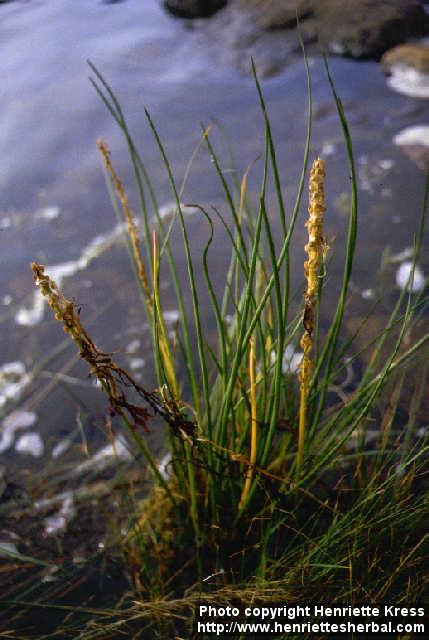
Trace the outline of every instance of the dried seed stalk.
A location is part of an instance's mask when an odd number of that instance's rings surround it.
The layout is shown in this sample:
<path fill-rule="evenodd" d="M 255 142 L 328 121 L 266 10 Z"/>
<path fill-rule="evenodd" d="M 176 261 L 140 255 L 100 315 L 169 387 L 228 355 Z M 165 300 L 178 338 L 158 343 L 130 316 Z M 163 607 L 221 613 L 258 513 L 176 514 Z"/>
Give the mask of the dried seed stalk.
<path fill-rule="evenodd" d="M 311 353 L 313 342 L 312 334 L 314 329 L 314 314 L 315 300 L 318 288 L 318 277 L 326 247 L 323 231 L 323 220 L 325 209 L 325 198 L 324 189 L 325 167 L 324 161 L 318 157 L 313 163 L 310 174 L 309 187 L 309 203 L 308 210 L 309 216 L 307 224 L 309 242 L 304 246 L 309 258 L 304 263 L 304 271 L 307 283 L 307 287 L 304 297 L 305 304 L 303 321 L 304 331 L 300 342 L 303 353 L 299 374 L 300 386 L 300 401 L 298 447 L 296 465 L 298 474 L 302 465 L 304 446 L 307 405 L 309 387 L 313 370 L 313 364 Z"/>
<path fill-rule="evenodd" d="M 127 196 L 123 186 L 111 162 L 110 155 L 110 151 L 107 145 L 102 139 L 97 139 L 97 145 L 104 162 L 107 171 L 111 179 L 114 188 L 121 204 L 127 225 L 139 278 L 143 288 L 147 303 L 149 307 L 153 307 L 152 294 L 140 250 L 136 224 L 130 210 Z"/>
<path fill-rule="evenodd" d="M 119 415 L 133 428 L 141 427 L 147 430 L 147 423 L 151 415 L 147 406 L 133 403 L 127 399 L 124 388 L 131 388 L 152 410 L 156 414 L 163 418 L 173 429 L 175 433 L 182 436 L 186 439 L 193 436 L 196 424 L 187 420 L 181 413 L 179 408 L 174 401 L 162 398 L 155 392 L 150 392 L 135 382 L 129 373 L 114 362 L 110 354 L 100 351 L 91 338 L 81 323 L 75 304 L 63 296 L 54 280 L 44 273 L 44 266 L 33 262 L 32 267 L 34 281 L 52 309 L 54 313 L 55 318 L 63 324 L 64 331 L 69 334 L 79 349 L 80 356 L 90 365 L 90 373 L 98 380 L 109 399 L 111 415 Z"/>

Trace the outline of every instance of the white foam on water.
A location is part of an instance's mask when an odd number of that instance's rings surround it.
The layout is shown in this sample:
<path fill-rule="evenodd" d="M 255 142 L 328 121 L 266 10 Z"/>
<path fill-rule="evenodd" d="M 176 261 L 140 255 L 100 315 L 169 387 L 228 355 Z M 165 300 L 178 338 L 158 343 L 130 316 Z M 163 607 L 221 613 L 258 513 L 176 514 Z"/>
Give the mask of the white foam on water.
<path fill-rule="evenodd" d="M 297 352 L 292 345 L 288 345 L 285 350 L 283 355 L 282 366 L 282 372 L 284 373 L 289 372 L 293 373 L 297 373 L 302 360 L 303 354 L 302 352 Z"/>
<path fill-rule="evenodd" d="M 416 265 L 414 269 L 413 279 L 412 280 L 412 286 L 409 278 L 412 276 L 413 266 L 413 262 L 410 261 L 406 261 L 401 263 L 396 272 L 396 283 L 399 288 L 404 289 L 406 288 L 415 293 L 423 290 L 425 283 L 425 278 L 421 269 Z"/>
<path fill-rule="evenodd" d="M 30 432 L 20 436 L 15 445 L 15 450 L 19 453 L 33 456 L 34 457 L 41 457 L 44 452 L 44 443 L 39 433 L 35 432 Z"/>
<path fill-rule="evenodd" d="M 14 441 L 15 434 L 18 430 L 30 428 L 32 426 L 37 422 L 37 416 L 35 413 L 22 410 L 16 410 L 7 415 L 1 423 L 0 436 L 0 454 L 11 447 Z"/>
<path fill-rule="evenodd" d="M 59 579 L 57 574 L 59 570 L 59 566 L 53 566 L 48 568 L 43 572 L 41 579 L 42 584 L 43 583 L 50 583 L 55 582 Z"/>
<path fill-rule="evenodd" d="M 77 466 L 74 470 L 74 475 L 80 474 L 84 471 L 93 470 L 101 470 L 118 460 L 126 461 L 133 459 L 125 441 L 121 436 L 117 436 L 112 443 L 102 448 L 90 458 Z"/>
<path fill-rule="evenodd" d="M 391 255 L 387 257 L 386 262 L 390 264 L 396 264 L 412 258 L 414 253 L 414 249 L 412 247 L 408 247 L 396 254 Z"/>
<path fill-rule="evenodd" d="M 19 361 L 13 361 L 3 364 L 0 368 L 0 376 L 9 377 L 19 377 L 25 374 L 25 366 L 23 362 Z"/>
<path fill-rule="evenodd" d="M 168 325 L 175 324 L 179 319 L 179 311 L 177 310 L 169 310 L 167 311 L 163 311 L 163 318 L 166 325 Z"/>
<path fill-rule="evenodd" d="M 44 208 L 37 212 L 36 211 L 35 217 L 36 219 L 40 219 L 48 221 L 58 218 L 61 212 L 60 207 L 56 206 L 50 206 Z"/>
<path fill-rule="evenodd" d="M 286 348 L 283 354 L 282 363 L 282 374 L 293 373 L 297 373 L 304 353 L 296 351 L 294 347 L 290 343 Z M 275 351 L 271 351 L 271 362 L 274 366 L 276 359 L 276 355 Z"/>
<path fill-rule="evenodd" d="M 358 176 L 361 189 L 368 192 L 374 192 L 374 188 L 378 191 L 381 178 L 388 174 L 396 163 L 391 158 L 383 158 L 375 162 L 370 160 L 368 154 L 363 154 L 358 159 Z"/>
<path fill-rule="evenodd" d="M 400 146 L 429 146 L 429 125 L 419 125 L 415 126 L 406 127 L 393 137 L 393 141 L 395 145 Z"/>
<path fill-rule="evenodd" d="M 378 165 L 382 170 L 387 172 L 391 170 L 394 166 L 395 162 L 391 159 L 387 158 L 386 159 L 382 159 L 378 161 Z"/>
<path fill-rule="evenodd" d="M 126 227 L 123 223 L 116 225 L 111 232 L 96 236 L 83 250 L 79 258 L 75 260 L 45 267 L 45 273 L 48 275 L 61 287 L 64 279 L 70 277 L 87 268 L 92 261 L 108 250 L 123 233 Z M 37 289 L 33 295 L 33 301 L 30 307 L 21 307 L 15 315 L 15 320 L 18 325 L 25 326 L 33 326 L 41 322 L 43 318 L 45 305 L 45 299 Z"/>
<path fill-rule="evenodd" d="M 130 367 L 132 370 L 136 370 L 140 369 L 144 367 L 146 362 L 144 358 L 139 358 L 135 357 L 130 359 Z"/>
<path fill-rule="evenodd" d="M 33 326 L 39 323 L 43 318 L 45 302 L 43 297 L 38 292 L 33 293 L 33 305 L 29 308 L 23 308 L 19 309 L 15 315 L 15 320 L 18 325 L 25 326 Z"/>
<path fill-rule="evenodd" d="M 65 531 L 69 522 L 70 522 L 76 513 L 73 496 L 72 495 L 68 495 L 63 498 L 62 504 L 58 512 L 52 516 L 45 518 L 44 523 L 44 531 L 45 535 L 50 536 Z"/>
<path fill-rule="evenodd" d="M 346 49 L 344 44 L 338 41 L 332 41 L 330 44 L 330 49 L 332 53 L 342 56 L 345 53 Z"/>
<path fill-rule="evenodd" d="M 37 420 L 37 415 L 33 412 L 18 409 L 12 412 L 6 417 L 2 420 L 2 425 L 4 429 L 17 430 L 23 428 L 27 428 L 34 425 Z"/>
<path fill-rule="evenodd" d="M 177 211 L 177 206 L 175 202 L 172 201 L 162 206 L 158 209 L 158 213 L 161 220 L 165 220 L 175 215 Z M 196 214 L 200 212 L 197 207 L 188 206 L 182 203 L 181 204 L 181 208 L 183 215 L 187 217 Z M 157 218 L 153 217 L 153 222 L 156 222 Z"/>
<path fill-rule="evenodd" d="M 53 459 L 55 459 L 59 457 L 63 454 L 68 450 L 72 443 L 72 442 L 69 438 L 65 438 L 56 444 L 53 448 L 51 454 Z"/>
<path fill-rule="evenodd" d="M 303 353 L 296 351 L 294 347 L 289 344 L 286 348 L 283 355 L 282 364 L 282 372 L 285 373 L 289 372 L 292 373 L 297 373 L 303 357 Z"/>
<path fill-rule="evenodd" d="M 0 541 L 0 556 L 8 556 L 9 554 L 10 553 L 15 554 L 19 554 L 19 552 L 15 544 L 10 542 L 2 541 Z"/>
<path fill-rule="evenodd" d="M 334 143 L 327 141 L 326 140 L 323 144 L 320 154 L 323 158 L 324 157 L 330 156 L 334 154 L 336 150 L 336 146 Z"/>
<path fill-rule="evenodd" d="M 25 364 L 19 361 L 15 361 L 13 362 L 5 363 L 0 368 L 0 408 L 4 406 L 9 401 L 14 400 L 18 400 L 21 396 L 24 389 L 31 382 L 31 376 L 26 371 Z"/>
<path fill-rule="evenodd" d="M 390 88 L 400 93 L 411 97 L 424 98 L 429 97 L 429 75 L 421 72 L 407 65 L 396 65 L 389 70 L 390 74 L 387 79 L 387 83 Z"/>
<path fill-rule="evenodd" d="M 66 498 L 73 498 L 75 492 L 69 491 L 71 490 L 66 490 L 49 498 L 45 498 L 38 500 L 34 502 L 34 507 L 36 511 L 44 510 L 54 505 L 63 503 Z"/>
<path fill-rule="evenodd" d="M 172 459 L 171 454 L 171 452 L 167 452 L 162 458 L 158 464 L 157 466 L 161 476 L 164 480 L 168 480 L 170 476 L 170 470 L 169 466 Z"/>
<path fill-rule="evenodd" d="M 346 444 L 347 450 L 356 449 L 359 445 L 363 438 L 365 446 L 377 440 L 381 433 L 377 430 L 371 430 L 355 429 L 351 434 L 349 439 Z"/>
<path fill-rule="evenodd" d="M 127 354 L 132 354 L 136 353 L 139 349 L 142 342 L 138 339 L 134 339 L 127 345 L 126 350 Z"/>
<path fill-rule="evenodd" d="M 168 202 L 168 203 L 162 206 L 158 209 L 158 214 L 162 221 L 163 220 L 171 216 L 175 213 L 176 209 L 176 203 L 174 202 Z M 156 218 L 153 219 L 156 220 Z"/>

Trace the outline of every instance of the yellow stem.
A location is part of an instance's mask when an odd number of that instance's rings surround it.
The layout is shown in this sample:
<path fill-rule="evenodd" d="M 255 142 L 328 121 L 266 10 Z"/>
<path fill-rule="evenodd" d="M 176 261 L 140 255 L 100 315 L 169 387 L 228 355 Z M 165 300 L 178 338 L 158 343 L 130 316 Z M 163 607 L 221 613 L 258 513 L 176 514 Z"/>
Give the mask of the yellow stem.
<path fill-rule="evenodd" d="M 254 341 L 253 336 L 250 340 L 249 365 L 250 391 L 251 419 L 251 435 L 250 462 L 246 474 L 246 478 L 239 505 L 239 509 L 242 509 L 245 504 L 250 489 L 257 453 L 257 414 L 256 391 L 256 363 Z"/>
<path fill-rule="evenodd" d="M 153 229 L 153 279 L 154 301 L 154 317 L 156 322 L 158 322 L 159 332 L 159 345 L 164 369 L 169 389 L 176 401 L 179 400 L 178 385 L 174 365 L 173 357 L 168 339 L 159 296 L 159 263 L 157 241 L 156 231 Z"/>

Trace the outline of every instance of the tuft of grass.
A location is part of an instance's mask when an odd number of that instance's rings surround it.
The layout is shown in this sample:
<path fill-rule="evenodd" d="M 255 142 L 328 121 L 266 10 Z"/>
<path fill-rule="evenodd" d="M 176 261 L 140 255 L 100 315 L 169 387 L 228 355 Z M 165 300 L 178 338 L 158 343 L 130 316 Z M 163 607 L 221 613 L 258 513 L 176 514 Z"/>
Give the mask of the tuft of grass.
<path fill-rule="evenodd" d="M 248 169 L 242 178 L 227 179 L 211 138 L 211 128 L 203 128 L 202 139 L 191 161 L 205 146 L 225 197 L 222 211 L 196 205 L 209 230 L 202 255 L 195 254 L 184 214 L 183 185 L 178 185 L 162 138 L 150 113 L 145 113 L 166 172 L 175 204 L 175 215 L 168 226 L 162 219 L 147 168 L 131 136 L 119 102 L 111 88 L 92 64 L 94 87 L 123 132 L 129 150 L 140 201 L 139 218 L 134 218 L 105 144 L 99 143 L 116 204 L 122 207 L 130 238 L 132 259 L 151 331 L 158 388 L 148 391 L 95 345 L 82 323 L 73 303 L 65 298 L 39 264 L 33 264 L 35 280 L 109 399 L 110 413 L 122 421 L 153 474 L 153 487 L 142 502 L 130 500 L 130 527 L 120 542 L 125 567 L 135 592 L 115 610 L 102 612 L 103 619 L 80 629 L 81 638 L 115 637 L 117 630 L 130 635 L 145 622 L 145 637 L 159 638 L 189 633 L 193 612 L 201 599 L 208 603 L 301 601 L 352 604 L 387 600 L 407 604 L 419 602 L 427 592 L 424 563 L 428 539 L 423 530 L 428 511 L 426 482 L 428 442 L 415 438 L 424 381 L 415 388 L 405 430 L 396 418 L 405 375 L 427 356 L 429 334 L 414 337 L 417 319 L 425 313 L 427 299 L 408 288 L 400 295 L 383 333 L 370 337 L 368 365 L 351 391 L 334 402 L 329 392 L 344 369 L 345 358 L 356 358 L 354 343 L 342 330 L 355 252 L 358 217 L 358 195 L 352 143 L 344 109 L 327 67 L 327 76 L 342 128 L 351 176 L 351 202 L 341 290 L 327 330 L 322 330 L 319 319 L 326 272 L 322 219 L 325 207 L 323 189 L 324 163 L 318 158 L 311 169 L 305 292 L 303 304 L 293 304 L 290 251 L 302 202 L 310 152 L 312 109 L 310 76 L 305 58 L 308 85 L 307 128 L 302 170 L 292 210 L 287 212 L 269 116 L 255 68 L 254 75 L 265 135 L 262 175 L 255 209 L 247 196 Z M 144 440 L 144 430 L 154 413 L 165 422 L 170 461 L 166 475 Z M 221 294 L 209 262 L 217 220 L 222 226 L 231 254 Z M 166 330 L 159 281 L 161 270 L 170 274 L 180 318 L 173 337 Z M 181 233 L 187 269 L 187 283 L 180 281 L 171 243 L 172 231 L 177 224 Z M 284 352 L 302 332 L 303 360 L 298 374 L 283 367 Z M 420 250 L 429 195 L 429 176 L 425 183 L 421 221 L 415 243 L 415 262 Z M 274 222 L 268 195 L 269 185 L 273 184 L 279 219 Z M 202 316 L 208 304 L 216 336 L 209 335 Z M 370 422 L 376 425 L 376 438 L 368 442 L 366 435 Z M 380 417 L 380 403 L 388 394 L 388 411 Z M 197 272 L 202 272 L 203 284 L 198 284 Z"/>

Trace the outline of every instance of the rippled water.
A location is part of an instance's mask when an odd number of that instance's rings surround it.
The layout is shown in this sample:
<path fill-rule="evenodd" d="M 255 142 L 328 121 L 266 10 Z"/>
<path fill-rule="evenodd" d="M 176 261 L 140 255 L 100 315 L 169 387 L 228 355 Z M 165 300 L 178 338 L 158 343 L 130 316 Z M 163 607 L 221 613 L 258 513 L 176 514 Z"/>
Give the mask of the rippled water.
<path fill-rule="evenodd" d="M 147 105 L 160 131 L 179 179 L 199 138 L 200 122 L 220 121 L 236 153 L 240 172 L 263 150 L 263 135 L 253 81 L 227 64 L 219 42 L 198 23 L 194 29 L 164 13 L 156 0 L 132 0 L 106 5 L 97 0 L 34 0 L 0 4 L 1 125 L 0 130 L 0 320 L 2 324 L 0 355 L 1 398 L 10 393 L 0 408 L 5 418 L 12 411 L 10 385 L 18 385 L 21 409 L 37 416 L 25 440 L 14 430 L 8 447 L 0 453 L 12 466 L 33 460 L 38 451 L 48 456 L 76 432 L 75 442 L 82 440 L 75 416 L 84 415 L 94 457 L 103 445 L 101 430 L 93 427 L 106 408 L 102 398 L 96 400 L 84 367 L 73 362 L 73 348 L 67 347 L 45 365 L 44 373 L 35 377 L 33 368 L 62 344 L 63 334 L 51 319 L 47 323 L 43 304 L 34 297 L 29 264 L 34 259 L 51 266 L 67 293 L 82 305 L 82 316 L 103 349 L 122 350 L 118 357 L 144 376 L 149 336 L 107 192 L 94 140 L 100 135 L 110 143 L 114 164 L 127 185 L 133 184 L 122 137 L 88 80 L 87 58 L 94 62 L 116 91 L 150 171 L 160 204 L 167 207 L 171 201 L 167 180 L 144 117 L 143 107 Z M 411 247 L 423 188 L 423 177 L 392 140 L 406 126 L 428 123 L 428 101 L 400 95 L 388 87 L 377 63 L 333 59 L 331 65 L 337 88 L 345 104 L 354 140 L 361 192 L 359 252 L 353 282 L 364 314 L 369 307 L 383 251 L 388 245 L 394 254 Z M 333 238 L 332 289 L 338 281 L 346 223 L 348 172 L 340 130 L 321 62 L 316 57 L 310 58 L 314 84 L 314 133 L 312 154 L 323 153 L 328 163 L 328 235 Z M 262 83 L 276 135 L 288 206 L 292 203 L 304 145 L 306 86 L 302 60 L 294 56 L 285 70 Z M 221 192 L 212 167 L 203 154 L 194 165 L 183 201 L 221 205 Z M 195 213 L 186 218 L 197 254 L 207 236 L 207 224 Z M 211 260 L 221 279 L 228 252 L 219 228 Z M 175 317 L 175 307 L 169 296 L 169 282 L 163 284 L 164 307 Z M 382 286 L 395 288 L 395 266 Z M 212 132 L 221 151 L 227 151 L 218 131 Z M 35 434 L 39 433 L 44 446 L 35 446 Z M 63 375 L 54 384 L 52 376 L 61 369 Z M 223 167 L 227 172 L 231 167 L 226 153 Z M 297 237 L 304 240 L 303 219 Z M 184 274 L 184 260 L 179 258 L 179 271 Z M 423 261 L 420 269 L 427 274 L 429 265 Z M 12 362 L 12 376 L 3 375 Z M 302 259 L 301 249 L 297 250 L 298 266 Z M 253 173 L 260 176 L 260 161 Z"/>

